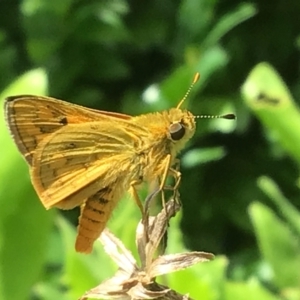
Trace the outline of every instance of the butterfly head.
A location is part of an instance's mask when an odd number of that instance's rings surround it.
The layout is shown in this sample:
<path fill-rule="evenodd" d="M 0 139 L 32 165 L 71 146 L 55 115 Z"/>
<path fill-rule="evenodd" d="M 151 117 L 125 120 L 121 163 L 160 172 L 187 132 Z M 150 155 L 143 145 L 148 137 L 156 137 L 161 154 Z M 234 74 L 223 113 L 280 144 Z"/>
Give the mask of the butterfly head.
<path fill-rule="evenodd" d="M 168 130 L 168 138 L 175 144 L 179 146 L 175 147 L 179 150 L 178 151 L 183 148 L 186 143 L 189 139 L 191 139 L 195 132 L 196 127 L 195 116 L 190 112 L 186 110 L 182 110 L 178 108 L 174 108 L 170 110 L 169 111 L 169 116 L 170 124 Z"/>
<path fill-rule="evenodd" d="M 194 115 L 187 110 L 182 110 L 181 107 L 184 102 L 187 98 L 196 82 L 200 79 L 200 74 L 196 73 L 193 81 L 186 93 L 182 99 L 178 104 L 176 108 L 171 109 L 169 112 L 170 126 L 169 124 L 168 135 L 169 139 L 173 141 L 176 146 L 176 152 L 180 151 L 184 146 L 189 139 L 191 139 L 195 132 L 196 126 L 196 119 L 220 118 L 227 119 L 235 119 L 235 114 L 219 115 Z"/>

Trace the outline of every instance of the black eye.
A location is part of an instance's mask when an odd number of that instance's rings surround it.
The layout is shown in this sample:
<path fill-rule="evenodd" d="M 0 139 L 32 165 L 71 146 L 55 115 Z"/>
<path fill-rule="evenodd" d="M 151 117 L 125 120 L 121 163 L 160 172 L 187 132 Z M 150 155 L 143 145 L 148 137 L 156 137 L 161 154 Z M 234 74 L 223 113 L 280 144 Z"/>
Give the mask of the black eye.
<path fill-rule="evenodd" d="M 177 141 L 181 139 L 184 135 L 185 133 L 185 128 L 179 121 L 178 123 L 174 123 L 169 126 L 169 130 L 172 140 Z"/>

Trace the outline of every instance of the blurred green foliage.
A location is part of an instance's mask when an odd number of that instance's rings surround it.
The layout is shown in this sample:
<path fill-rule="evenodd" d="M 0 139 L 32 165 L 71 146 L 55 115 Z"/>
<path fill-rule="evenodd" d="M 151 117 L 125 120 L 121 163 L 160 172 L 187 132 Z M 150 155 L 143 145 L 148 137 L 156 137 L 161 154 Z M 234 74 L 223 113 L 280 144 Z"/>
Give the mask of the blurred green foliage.
<path fill-rule="evenodd" d="M 171 223 L 168 252 L 179 252 L 186 248 L 211 252 L 217 255 L 216 260 L 171 275 L 163 281 L 171 287 L 196 299 L 300 299 L 300 226 L 299 167 L 300 123 L 299 110 L 300 88 L 299 70 L 300 54 L 300 2 L 296 0 L 255 1 L 243 2 L 231 0 L 210 1 L 206 0 L 158 1 L 94 0 L 90 1 L 70 0 L 27 0 L 19 1 L 3 0 L 0 4 L 0 79 L 1 103 L 7 95 L 30 93 L 35 94 L 46 94 L 90 107 L 135 115 L 169 108 L 177 104 L 187 89 L 196 71 L 201 72 L 201 79 L 194 89 L 187 105 L 194 114 L 218 114 L 233 112 L 239 117 L 236 122 L 221 120 L 199 120 L 196 135 L 182 154 L 182 183 L 180 188 L 183 207 L 182 215 Z M 0 123 L 1 164 L 0 208 L 0 299 L 36 300 L 75 299 L 104 279 L 112 275 L 115 268 L 98 244 L 92 255 L 86 256 L 74 252 L 75 226 L 78 212 L 45 211 L 31 186 L 27 167 L 9 136 L 2 117 Z M 134 253 L 134 232 L 140 213 L 132 200 L 123 199 L 108 226 Z"/>

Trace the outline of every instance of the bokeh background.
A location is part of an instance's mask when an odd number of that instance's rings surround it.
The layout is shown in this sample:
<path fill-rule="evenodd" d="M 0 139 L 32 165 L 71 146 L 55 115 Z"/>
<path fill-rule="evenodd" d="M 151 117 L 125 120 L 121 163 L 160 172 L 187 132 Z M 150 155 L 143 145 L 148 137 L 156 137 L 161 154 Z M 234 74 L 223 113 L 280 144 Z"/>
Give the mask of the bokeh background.
<path fill-rule="evenodd" d="M 180 188 L 183 207 L 180 215 L 170 225 L 168 253 L 178 253 L 185 249 L 213 252 L 216 256 L 215 260 L 163 278 L 163 283 L 182 293 L 189 293 L 193 299 L 300 299 L 300 217 L 299 210 L 300 115 L 298 109 L 300 94 L 300 0 L 249 1 L 221 0 L 146 1 L 104 0 L 81 1 L 77 0 L 1 0 L 0 5 L 0 86 L 2 105 L 6 96 L 26 93 L 48 95 L 93 108 L 135 115 L 166 109 L 175 106 L 185 93 L 197 71 L 202 75 L 185 105 L 195 114 L 212 114 L 235 113 L 238 120 L 198 120 L 196 135 L 181 154 L 182 183 Z M 44 209 L 31 186 L 28 169 L 9 136 L 2 113 L 0 124 L 0 299 L 36 300 L 45 299 L 75 299 L 113 274 L 115 267 L 98 242 L 94 254 L 87 256 L 75 253 L 74 244 L 78 210 L 67 212 Z M 133 201 L 127 197 L 121 201 L 108 225 L 134 254 L 135 227 L 139 218 L 139 212 Z M 141 192 L 142 197 L 146 195 L 146 190 Z"/>

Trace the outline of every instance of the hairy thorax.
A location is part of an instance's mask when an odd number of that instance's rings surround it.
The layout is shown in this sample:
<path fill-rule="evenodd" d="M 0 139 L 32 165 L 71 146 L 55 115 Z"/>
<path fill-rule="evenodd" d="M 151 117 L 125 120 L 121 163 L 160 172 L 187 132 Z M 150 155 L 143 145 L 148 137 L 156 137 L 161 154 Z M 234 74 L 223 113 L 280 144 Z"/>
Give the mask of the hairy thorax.
<path fill-rule="evenodd" d="M 185 145 L 188 140 L 193 136 L 195 129 L 195 125 L 194 116 L 189 111 L 178 109 L 171 109 L 171 110 L 141 116 L 134 118 L 134 123 L 144 128 L 144 132 L 138 137 L 138 141 L 135 148 L 135 158 L 138 168 L 136 171 L 144 181 L 153 181 L 160 177 L 164 172 L 167 165 L 172 166 L 178 153 Z M 172 139 L 171 125 L 178 124 L 184 128 L 184 133 L 180 139 L 176 140 Z"/>

